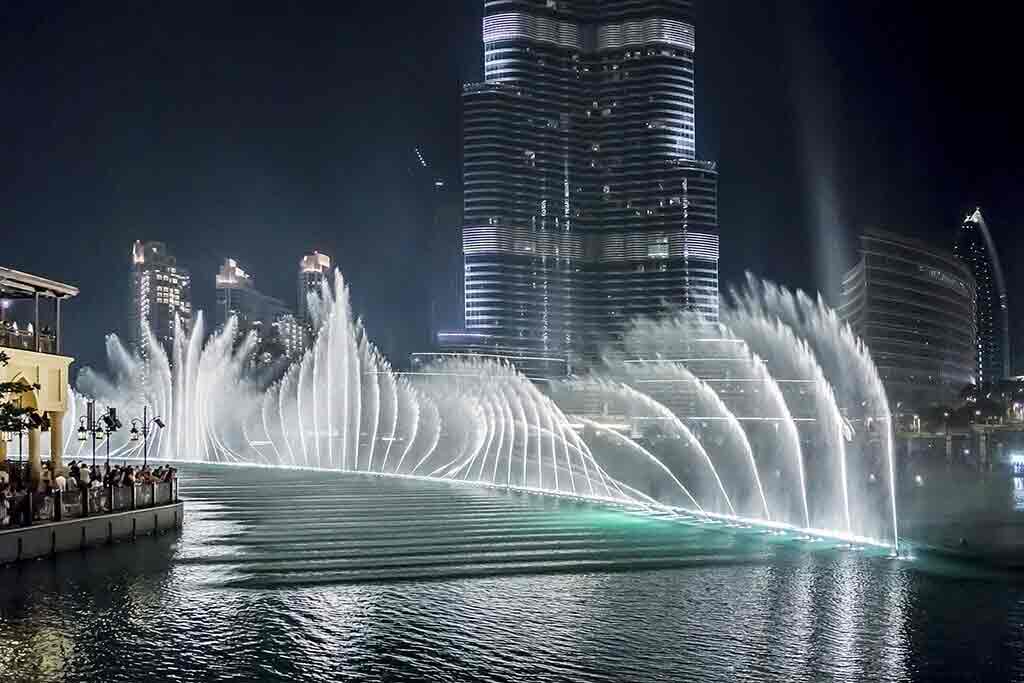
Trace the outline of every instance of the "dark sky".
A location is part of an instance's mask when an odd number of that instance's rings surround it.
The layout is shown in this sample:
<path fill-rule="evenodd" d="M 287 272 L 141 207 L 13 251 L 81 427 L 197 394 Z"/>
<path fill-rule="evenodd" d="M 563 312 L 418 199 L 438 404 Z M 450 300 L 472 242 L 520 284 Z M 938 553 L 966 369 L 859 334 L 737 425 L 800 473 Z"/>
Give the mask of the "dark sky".
<path fill-rule="evenodd" d="M 130 241 L 163 239 L 193 273 L 196 305 L 211 308 L 215 269 L 225 256 L 237 257 L 263 290 L 292 302 L 298 257 L 315 247 L 332 255 L 353 286 L 355 307 L 380 345 L 400 365 L 409 351 L 421 348 L 425 279 L 424 178 L 411 173 L 416 145 L 449 180 L 459 175 L 460 85 L 481 79 L 480 1 L 329 3 L 161 3 L 87 4 L 58 11 L 55 3 L 8 2 L 0 28 L 0 91 L 3 95 L 0 135 L 0 263 L 77 284 L 83 293 L 72 305 L 65 343 L 84 363 L 101 361 L 104 333 L 125 327 Z M 950 244 L 959 220 L 980 203 L 996 236 L 1010 280 L 1012 315 L 1024 310 L 1024 191 L 1022 112 L 1015 102 L 1021 82 L 1018 19 L 998 2 L 975 2 L 945 11 L 939 3 L 881 1 L 705 0 L 697 31 L 698 149 L 702 157 L 719 161 L 722 282 L 737 281 L 747 268 L 788 285 L 831 291 L 858 228 L 872 224 Z"/>

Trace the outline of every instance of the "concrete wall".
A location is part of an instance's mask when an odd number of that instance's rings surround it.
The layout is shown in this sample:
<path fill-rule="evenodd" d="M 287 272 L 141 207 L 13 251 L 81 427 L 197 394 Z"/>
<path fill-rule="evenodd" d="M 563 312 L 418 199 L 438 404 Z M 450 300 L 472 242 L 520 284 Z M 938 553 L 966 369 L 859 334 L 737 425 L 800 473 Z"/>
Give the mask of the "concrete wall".
<path fill-rule="evenodd" d="M 183 503 L 102 515 L 93 517 L 46 524 L 39 524 L 25 528 L 16 528 L 0 532 L 0 565 L 109 543 L 122 540 L 132 540 L 137 537 L 182 527 Z"/>

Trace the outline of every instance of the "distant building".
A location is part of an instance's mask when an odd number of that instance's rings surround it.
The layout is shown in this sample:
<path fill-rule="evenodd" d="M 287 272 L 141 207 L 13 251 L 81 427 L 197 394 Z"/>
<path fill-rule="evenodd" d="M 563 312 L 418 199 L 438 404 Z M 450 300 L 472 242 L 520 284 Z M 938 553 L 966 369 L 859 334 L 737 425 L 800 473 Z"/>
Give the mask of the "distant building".
<path fill-rule="evenodd" d="M 977 284 L 976 323 L 978 336 L 976 353 L 977 359 L 976 379 L 979 384 L 997 382 L 1011 375 L 1011 357 L 1007 291 L 998 253 L 980 209 L 976 209 L 973 213 L 967 216 L 961 226 L 953 253 L 970 268 Z"/>
<path fill-rule="evenodd" d="M 310 293 L 319 296 L 322 291 L 322 287 L 324 283 L 330 284 L 329 279 L 331 267 L 331 261 L 330 257 L 315 250 L 313 253 L 305 255 L 300 261 L 298 276 L 297 297 L 297 317 L 307 324 L 311 322 L 311 317 L 308 305 L 308 297 Z"/>
<path fill-rule="evenodd" d="M 185 334 L 191 333 L 193 318 L 191 295 L 191 277 L 188 270 L 178 266 L 175 258 L 164 243 L 153 241 L 135 241 L 132 250 L 132 303 L 130 340 L 134 350 L 148 366 L 149 350 L 145 343 L 147 329 L 151 331 L 172 363 L 175 329 L 175 321 L 179 321 Z"/>
<path fill-rule="evenodd" d="M 308 326 L 297 318 L 294 314 L 288 312 L 276 316 L 270 326 L 271 330 L 270 335 L 283 347 L 285 355 L 291 360 L 295 360 L 301 357 L 310 342 L 311 332 Z"/>
<path fill-rule="evenodd" d="M 216 277 L 216 302 L 217 308 L 216 325 L 223 326 L 231 316 L 237 316 L 240 330 L 245 330 L 255 325 L 268 326 L 276 317 L 290 312 L 287 306 L 279 299 L 263 294 L 256 289 L 254 279 L 239 266 L 235 260 L 228 258 L 222 265 Z"/>
<path fill-rule="evenodd" d="M 464 88 L 463 211 L 465 330 L 449 333 L 448 340 L 474 339 L 473 347 L 502 357 L 562 359 L 553 366 L 574 370 L 597 363 L 605 346 L 616 344 L 635 316 L 657 316 L 676 307 L 695 311 L 717 321 L 719 244 L 716 165 L 696 158 L 694 88 L 694 13 L 690 0 L 637 1 L 631 0 L 520 2 L 485 0 L 483 26 L 485 82 Z M 461 346 L 442 344 L 442 350 L 460 351 Z"/>
<path fill-rule="evenodd" d="M 922 242 L 885 231 L 869 230 L 860 237 L 860 259 L 842 280 L 839 314 L 866 343 L 883 381 L 893 410 L 919 410 L 928 405 L 955 401 L 963 389 L 975 380 L 976 327 L 975 318 L 976 285 L 971 271 L 951 253 Z"/>
<path fill-rule="evenodd" d="M 257 354 L 259 362 L 271 362 L 283 356 L 292 359 L 300 357 L 305 348 L 309 334 L 307 326 L 300 322 L 287 306 L 280 300 L 262 293 L 256 289 L 254 278 L 240 267 L 235 260 L 228 258 L 222 265 L 216 277 L 217 325 L 222 326 L 233 316 L 238 319 L 238 337 L 254 332 L 258 340 Z"/>

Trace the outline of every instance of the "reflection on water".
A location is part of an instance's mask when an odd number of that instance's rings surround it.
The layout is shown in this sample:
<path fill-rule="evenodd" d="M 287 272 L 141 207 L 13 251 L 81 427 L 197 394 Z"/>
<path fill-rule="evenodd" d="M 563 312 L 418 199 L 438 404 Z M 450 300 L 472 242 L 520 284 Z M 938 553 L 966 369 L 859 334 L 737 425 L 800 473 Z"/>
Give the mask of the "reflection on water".
<path fill-rule="evenodd" d="M 534 681 L 934 680 L 941 677 L 1007 681 L 1024 677 L 1024 591 L 1012 583 L 933 574 L 922 562 L 898 562 L 856 551 L 823 548 L 811 550 L 761 534 L 729 534 L 551 499 L 406 481 L 341 478 L 337 475 L 209 468 L 187 471 L 181 492 L 189 497 L 184 532 L 0 570 L 0 677 L 10 680 L 157 681 L 441 680 Z"/>

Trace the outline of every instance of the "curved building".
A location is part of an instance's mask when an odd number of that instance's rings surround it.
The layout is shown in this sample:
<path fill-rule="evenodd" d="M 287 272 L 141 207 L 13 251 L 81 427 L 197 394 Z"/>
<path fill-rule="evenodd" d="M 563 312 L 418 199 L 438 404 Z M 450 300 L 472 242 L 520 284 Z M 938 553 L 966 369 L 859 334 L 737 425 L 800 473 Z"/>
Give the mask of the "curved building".
<path fill-rule="evenodd" d="M 1010 376 L 1010 349 L 1007 295 L 1004 276 L 994 242 L 979 208 L 966 217 L 960 229 L 953 253 L 971 269 L 977 284 L 976 321 L 978 335 L 976 376 L 979 384 L 997 382 Z"/>
<path fill-rule="evenodd" d="M 843 278 L 839 314 L 866 343 L 879 371 L 894 409 L 918 410 L 930 404 L 955 401 L 965 386 L 974 382 L 976 334 L 975 313 L 976 285 L 971 271 L 953 254 L 919 241 L 888 232 L 872 230 L 860 236 L 860 260 Z"/>
<path fill-rule="evenodd" d="M 607 344 L 615 342 L 630 319 L 676 307 L 696 309 L 717 320 L 718 274 L 717 174 L 714 164 L 695 159 L 694 92 L 694 32 L 691 3 L 687 0 L 486 0 L 483 24 L 486 82 L 464 88 L 464 232 L 466 331 L 484 348 L 567 358 L 571 367 L 593 363 Z"/>

